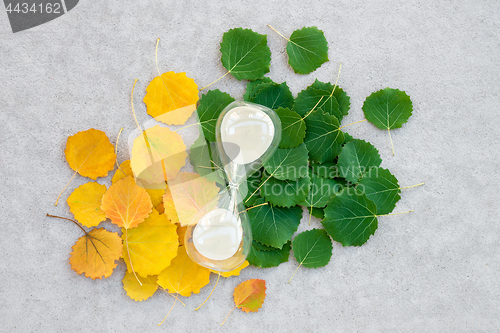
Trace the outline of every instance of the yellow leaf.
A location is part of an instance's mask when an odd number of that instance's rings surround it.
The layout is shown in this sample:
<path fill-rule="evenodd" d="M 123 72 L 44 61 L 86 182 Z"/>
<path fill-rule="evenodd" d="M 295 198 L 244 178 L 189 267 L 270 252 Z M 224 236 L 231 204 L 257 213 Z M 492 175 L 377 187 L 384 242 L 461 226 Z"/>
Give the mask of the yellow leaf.
<path fill-rule="evenodd" d="M 154 78 L 146 88 L 147 92 L 143 100 L 147 107 L 147 113 L 157 120 L 171 125 L 180 125 L 185 123 L 195 110 L 198 99 L 198 87 L 193 79 L 187 77 L 185 72 L 177 73 L 171 71 L 165 73 L 160 76 Z"/>
<path fill-rule="evenodd" d="M 162 271 L 158 276 L 158 284 L 170 293 L 178 293 L 183 296 L 188 297 L 193 293 L 199 293 L 201 288 L 207 285 L 209 282 L 210 271 L 206 268 L 200 266 L 192 261 L 187 254 L 184 246 L 179 246 L 177 257 L 172 260 L 171 265 Z"/>
<path fill-rule="evenodd" d="M 107 190 L 102 199 L 101 209 L 105 212 L 106 216 L 111 219 L 111 222 L 126 229 L 137 227 L 139 223 L 143 222 L 145 218 L 149 215 L 152 209 L 152 204 L 149 196 L 145 189 L 142 188 L 137 185 L 133 177 L 128 176 L 116 182 Z"/>
<path fill-rule="evenodd" d="M 157 125 L 147 129 L 133 141 L 133 145 L 131 155 L 131 167 L 135 176 L 142 186 L 149 189 L 158 188 L 165 189 L 165 181 L 176 178 L 175 177 L 185 164 L 185 160 L 187 156 L 186 147 L 180 135 L 167 128 Z"/>
<path fill-rule="evenodd" d="M 158 210 L 158 208 L 163 202 L 163 196 L 165 193 L 165 189 L 146 189 L 146 190 L 149 195 L 151 200 L 154 207 Z"/>
<path fill-rule="evenodd" d="M 222 272 L 211 270 L 210 271 L 216 274 L 219 274 L 220 272 L 220 275 L 226 278 L 233 276 L 239 276 L 241 270 L 250 265 L 248 261 L 245 261 L 244 263 L 235 269 L 231 271 L 227 272 Z"/>
<path fill-rule="evenodd" d="M 209 181 L 195 173 L 181 172 L 173 181 L 169 181 L 169 187 L 166 193 L 163 197 L 163 201 L 165 212 L 174 223 L 180 223 L 182 227 L 193 223 L 192 219 L 201 208 L 217 196 L 219 189 L 214 182 Z M 213 202 L 214 206 L 217 204 Z"/>
<path fill-rule="evenodd" d="M 177 223 L 177 232 L 179 239 L 179 245 L 184 245 L 184 241 L 185 233 L 188 227 L 189 226 L 183 226 L 185 227 L 179 226 L 181 225 Z"/>
<path fill-rule="evenodd" d="M 146 278 L 139 276 L 135 277 L 133 273 L 126 272 L 124 277 L 122 281 L 125 290 L 130 298 L 136 301 L 142 301 L 147 299 L 153 295 L 158 288 L 157 281 L 157 276 L 154 275 L 148 276 Z M 137 277 L 142 284 L 141 286 L 138 282 Z"/>
<path fill-rule="evenodd" d="M 136 273 L 142 276 L 157 275 L 170 264 L 172 259 L 177 255 L 178 244 L 178 237 L 176 232 L 177 226 L 171 223 L 165 215 L 160 215 L 154 208 L 147 219 L 137 227 L 127 231 L 123 230 L 122 238 L 124 243 L 123 257 L 127 265 L 128 272 L 132 272 L 132 268 L 130 264 L 130 260 L 127 252 L 129 252 L 131 257 L 132 265 Z M 129 250 L 126 250 L 127 241 Z"/>
<path fill-rule="evenodd" d="M 70 167 L 81 175 L 95 180 L 99 177 L 103 177 L 107 176 L 108 172 L 114 169 L 114 165 L 116 158 L 113 146 L 104 132 L 94 129 L 89 130 L 76 133 L 68 138 L 65 150 L 65 155 Z"/>
<path fill-rule="evenodd" d="M 73 270 L 80 274 L 85 273 L 85 276 L 94 279 L 99 279 L 103 276 L 106 278 L 110 276 L 117 265 L 115 261 L 119 259 L 122 253 L 122 241 L 120 237 L 117 233 L 110 232 L 102 228 L 94 228 L 84 236 L 80 237 L 72 248 L 73 250 L 70 255 L 70 264 Z"/>
<path fill-rule="evenodd" d="M 128 176 L 133 176 L 133 174 L 132 170 L 130 166 L 130 160 L 125 160 L 125 161 L 121 163 L 119 168 L 115 171 L 115 173 L 112 178 L 112 182 L 113 184 L 119 180 L 120 180 Z"/>
<path fill-rule="evenodd" d="M 106 191 L 106 186 L 93 182 L 89 182 L 82 185 L 75 189 L 72 194 L 68 197 L 67 202 L 76 220 L 86 227 L 90 227 L 97 226 L 102 221 L 106 220 L 105 213 L 100 209 L 103 195 Z"/>

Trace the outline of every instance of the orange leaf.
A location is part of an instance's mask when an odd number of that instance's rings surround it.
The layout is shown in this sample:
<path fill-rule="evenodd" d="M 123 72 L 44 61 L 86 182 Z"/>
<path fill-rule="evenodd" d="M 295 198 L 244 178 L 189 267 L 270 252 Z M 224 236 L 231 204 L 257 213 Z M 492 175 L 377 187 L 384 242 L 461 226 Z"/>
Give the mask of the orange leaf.
<path fill-rule="evenodd" d="M 188 227 L 189 226 L 185 226 L 183 227 L 179 225 L 181 224 L 177 224 L 177 232 L 179 241 L 179 245 L 184 245 L 184 239 L 186 231 Z"/>
<path fill-rule="evenodd" d="M 65 150 L 65 155 L 70 167 L 81 175 L 95 180 L 99 177 L 103 177 L 107 176 L 108 172 L 114 169 L 114 165 L 116 158 L 113 146 L 104 132 L 94 129 L 89 130 L 76 133 L 68 138 Z"/>
<path fill-rule="evenodd" d="M 101 209 L 105 212 L 106 216 L 111 219 L 111 222 L 126 229 L 137 227 L 139 223 L 143 222 L 152 210 L 152 205 L 151 200 L 146 190 L 137 185 L 133 177 L 128 176 L 113 184 L 106 192 L 103 197 Z"/>
<path fill-rule="evenodd" d="M 109 277 L 117 265 L 115 261 L 119 259 L 122 253 L 122 241 L 120 237 L 117 233 L 110 232 L 102 228 L 94 228 L 84 236 L 80 237 L 72 248 L 73 250 L 70 255 L 70 264 L 73 270 L 80 274 L 85 273 L 85 276 L 94 279 L 100 279 L 104 275 L 105 278 Z"/>
<path fill-rule="evenodd" d="M 191 296 L 191 293 L 199 293 L 201 288 L 207 285 L 209 282 L 210 271 L 206 268 L 200 266 L 192 261 L 187 254 L 184 246 L 180 246 L 176 257 L 172 260 L 171 265 L 163 270 L 158 276 L 158 284 L 170 293 L 178 293 L 183 296 L 187 297 Z"/>
<path fill-rule="evenodd" d="M 133 273 L 126 272 L 124 277 L 122 281 L 123 283 L 123 287 L 127 293 L 130 298 L 136 301 L 142 301 L 147 299 L 153 295 L 158 287 L 157 282 L 157 276 L 154 275 L 148 276 L 146 278 L 139 276 L 135 277 Z M 138 282 L 137 279 L 139 279 L 142 284 L 141 286 Z"/>
<path fill-rule="evenodd" d="M 265 284 L 265 280 L 255 279 L 251 279 L 243 282 L 236 287 L 234 293 L 234 299 L 236 306 L 246 312 L 257 312 L 259 308 L 261 308 L 264 301 L 266 288 Z"/>
<path fill-rule="evenodd" d="M 147 107 L 147 113 L 157 120 L 172 125 L 183 125 L 196 109 L 196 103 L 199 99 L 198 94 L 198 87 L 193 79 L 187 77 L 185 72 L 177 73 L 171 71 L 165 73 L 160 76 L 154 78 L 146 88 L 147 92 L 143 100 Z"/>
<path fill-rule="evenodd" d="M 222 276 L 226 278 L 233 276 L 239 276 L 239 275 L 241 271 L 242 270 L 248 266 L 249 266 L 249 262 L 247 261 L 243 261 L 245 262 L 238 267 L 228 272 L 221 272 L 213 270 L 209 270 L 212 272 L 216 274 L 220 274 Z"/>
<path fill-rule="evenodd" d="M 174 223 L 180 223 L 182 227 L 193 223 L 192 219 L 200 209 L 211 200 L 217 196 L 219 189 L 214 182 L 209 181 L 195 173 L 181 172 L 173 181 L 169 181 L 169 187 L 166 193 L 163 197 L 163 201 L 165 212 Z M 214 201 L 214 206 L 217 204 Z"/>
<path fill-rule="evenodd" d="M 90 227 L 97 226 L 102 221 L 106 220 L 105 213 L 100 209 L 103 195 L 106 191 L 106 186 L 93 182 L 88 182 L 75 189 L 72 194 L 68 197 L 67 202 L 76 220 L 86 227 Z"/>

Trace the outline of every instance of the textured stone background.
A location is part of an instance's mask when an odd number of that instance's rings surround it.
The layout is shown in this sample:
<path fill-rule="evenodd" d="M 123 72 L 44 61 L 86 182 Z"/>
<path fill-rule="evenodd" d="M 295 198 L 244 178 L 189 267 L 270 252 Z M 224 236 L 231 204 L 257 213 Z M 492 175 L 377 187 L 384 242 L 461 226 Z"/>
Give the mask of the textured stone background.
<path fill-rule="evenodd" d="M 224 1 L 81 1 L 75 9 L 50 23 L 13 35 L 5 12 L 0 11 L 0 110 L 2 118 L 0 133 L 0 332 L 130 331 L 135 332 L 293 332 L 500 332 L 500 267 L 498 190 L 499 180 L 498 136 L 500 55 L 499 38 L 500 2 L 494 0 L 306 1 L 259 1 L 235 3 Z M 245 269 L 240 276 L 220 282 L 210 301 L 198 313 L 192 310 L 206 298 L 215 283 L 215 277 L 201 293 L 184 300 L 186 307 L 177 304 L 164 325 L 157 327 L 175 299 L 161 291 L 144 303 L 131 302 L 122 288 L 124 265 L 120 264 L 109 279 L 93 281 L 73 272 L 68 265 L 69 252 L 82 232 L 71 223 L 44 217 L 48 213 L 72 217 L 64 199 L 87 179 L 77 176 L 57 208 L 53 201 L 73 174 L 63 157 L 67 136 L 92 127 L 102 129 L 114 143 L 120 128 L 124 126 L 123 139 L 134 130 L 129 98 L 133 80 L 137 78 L 135 105 L 140 122 L 149 120 L 142 100 L 147 84 L 156 74 L 154 53 L 156 38 L 161 37 L 158 59 L 161 71 L 185 71 L 202 87 L 225 73 L 220 63 L 219 43 L 225 30 L 241 26 L 267 35 L 272 54 L 271 77 L 277 82 L 287 81 L 294 95 L 317 79 L 334 82 L 340 61 L 343 65 L 339 83 L 351 97 L 351 112 L 343 124 L 363 119 L 362 104 L 368 94 L 388 86 L 405 90 L 413 99 L 414 113 L 409 122 L 393 133 L 396 155 L 392 157 L 387 133 L 366 122 L 348 128 L 348 132 L 377 146 L 383 159 L 382 166 L 390 169 L 404 186 L 425 182 L 425 186 L 404 191 L 395 211 L 416 210 L 411 214 L 379 218 L 379 228 L 365 246 L 348 248 L 335 244 L 330 265 L 319 269 L 300 269 L 290 285 L 286 283 L 298 264 L 294 258 L 274 269 Z M 330 61 L 311 74 L 299 77 L 288 66 L 284 40 L 265 25 L 269 23 L 286 35 L 303 26 L 315 25 L 324 31 L 330 46 Z M 220 324 L 233 305 L 232 295 L 235 285 L 249 278 L 266 279 L 268 292 L 262 311 L 250 315 L 236 310 L 221 329 Z M 212 86 L 241 99 L 246 85 L 229 76 Z M 126 139 L 119 144 L 119 161 L 129 157 Z M 303 223 L 299 230 L 320 226 L 316 219 L 311 227 Z M 195 138 L 194 132 L 185 131 L 187 140 Z"/>

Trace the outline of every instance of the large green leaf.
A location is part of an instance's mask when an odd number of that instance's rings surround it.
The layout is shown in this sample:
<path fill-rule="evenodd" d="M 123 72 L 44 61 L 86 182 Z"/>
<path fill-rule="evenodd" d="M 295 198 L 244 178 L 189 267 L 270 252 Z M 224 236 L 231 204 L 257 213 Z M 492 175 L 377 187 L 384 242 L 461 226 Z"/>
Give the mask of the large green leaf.
<path fill-rule="evenodd" d="M 284 246 L 280 249 L 265 246 L 255 241 L 253 241 L 251 250 L 247 258 L 248 261 L 251 265 L 262 268 L 266 268 L 278 266 L 280 264 L 288 261 L 291 247 L 290 241 L 283 245 Z"/>
<path fill-rule="evenodd" d="M 305 144 L 300 144 L 297 148 L 284 149 L 278 148 L 274 154 L 263 165 L 266 171 L 275 178 L 281 180 L 294 180 L 308 175 L 308 151 Z"/>
<path fill-rule="evenodd" d="M 302 143 L 304 139 L 306 132 L 306 127 L 305 122 L 300 115 L 295 112 L 287 108 L 279 108 L 275 110 L 279 117 L 281 121 L 282 133 L 279 148 L 292 148 L 296 147 Z"/>
<path fill-rule="evenodd" d="M 287 208 L 277 207 L 270 204 L 262 205 L 248 210 L 248 214 L 252 230 L 253 239 L 259 243 L 281 249 L 285 243 L 289 241 L 299 226 L 302 213 L 302 209 L 298 207 Z M 256 206 L 265 202 L 262 199 L 256 201 Z"/>
<path fill-rule="evenodd" d="M 370 236 L 374 234 L 378 226 L 377 213 L 377 208 L 374 202 L 367 198 L 367 196 L 352 189 L 345 189 L 342 193 L 333 197 L 324 210 L 325 216 L 322 222 L 325 229 L 332 239 L 340 243 L 344 246 L 361 246 L 368 240 Z"/>
<path fill-rule="evenodd" d="M 263 177 L 263 184 L 261 188 L 261 196 L 274 205 L 284 207 L 289 207 L 294 206 L 303 201 L 307 198 L 307 196 L 311 182 L 309 176 L 299 178 L 295 181 L 289 180 L 279 180 L 271 176 L 265 171 Z"/>
<path fill-rule="evenodd" d="M 264 85 L 257 91 L 252 101 L 252 102 L 266 106 L 272 109 L 276 109 L 280 107 L 288 108 L 292 108 L 294 104 L 294 98 L 287 85 L 286 82 L 280 84 L 276 83 L 272 83 Z M 257 86 L 258 89 L 261 86 Z"/>
<path fill-rule="evenodd" d="M 341 187 L 336 180 L 321 177 L 312 172 L 311 175 L 311 186 L 308 193 L 307 197 L 304 201 L 298 204 L 308 207 L 310 209 L 311 207 L 320 208 L 325 207 L 332 197 L 341 190 Z"/>
<path fill-rule="evenodd" d="M 304 141 L 308 150 L 311 160 L 321 163 L 326 162 L 332 162 L 338 156 L 342 149 L 341 145 L 344 141 L 344 137 L 343 133 L 339 128 L 339 123 L 336 117 L 325 113 L 320 109 L 312 112 L 309 116 L 305 118 L 306 126 L 306 136 Z"/>
<path fill-rule="evenodd" d="M 380 129 L 389 129 L 400 128 L 408 119 L 412 113 L 412 103 L 410 97 L 403 91 L 398 90 L 396 89 L 386 88 L 373 93 L 366 98 L 362 108 L 365 115 L 366 119 L 372 123 Z"/>
<path fill-rule="evenodd" d="M 235 100 L 228 94 L 217 89 L 209 91 L 201 97 L 197 111 L 198 117 L 206 140 L 210 142 L 215 142 L 216 140 L 215 129 L 217 120 L 220 114 L 227 105 Z"/>
<path fill-rule="evenodd" d="M 292 245 L 295 257 L 299 263 L 301 265 L 308 268 L 318 268 L 327 265 L 332 255 L 332 248 L 333 250 L 332 242 L 326 231 L 323 229 L 313 229 L 311 230 L 305 231 L 297 235 L 294 239 Z"/>
<path fill-rule="evenodd" d="M 362 178 L 363 174 L 373 167 L 378 167 L 382 161 L 377 149 L 371 143 L 358 139 L 354 139 L 354 140 L 345 144 L 339 156 L 337 164 L 338 169 L 342 177 L 355 184 Z"/>
<path fill-rule="evenodd" d="M 350 98 L 343 89 L 338 86 L 335 86 L 330 83 L 325 83 L 317 80 L 311 85 L 311 87 L 329 92 L 331 94 L 335 97 L 338 104 L 340 112 L 342 116 L 336 117 L 341 121 L 343 117 L 347 115 L 349 111 L 350 107 Z"/>
<path fill-rule="evenodd" d="M 304 117 L 314 109 L 322 109 L 326 113 L 333 115 L 338 119 L 344 116 L 341 114 L 338 103 L 335 97 L 330 92 L 323 90 L 317 89 L 313 87 L 308 87 L 307 89 L 303 90 L 298 94 L 294 104 L 293 109 L 295 111 L 300 115 Z"/>
<path fill-rule="evenodd" d="M 255 95 L 258 91 L 260 89 L 267 83 L 273 83 L 272 79 L 268 77 L 263 77 L 263 78 L 248 82 L 245 94 L 243 95 L 243 99 L 246 101 L 252 101 Z"/>
<path fill-rule="evenodd" d="M 323 32 L 316 27 L 305 27 L 301 29 L 294 31 L 290 37 L 286 47 L 290 65 L 297 74 L 307 74 L 319 68 L 324 62 L 328 61 L 328 44 L 324 35 Z"/>
<path fill-rule="evenodd" d="M 270 50 L 267 44 L 267 36 L 258 34 L 249 29 L 235 28 L 224 33 L 222 41 L 220 45 L 220 50 L 222 54 L 221 59 L 222 65 L 238 80 L 255 80 L 263 77 L 265 73 L 269 72 L 271 56 Z"/>
<path fill-rule="evenodd" d="M 391 174 L 389 170 L 378 167 L 374 167 L 364 174 L 357 186 L 358 191 L 361 191 L 365 193 L 367 197 L 375 203 L 377 207 L 377 212 L 379 215 L 390 214 L 395 207 L 397 202 L 400 198 L 400 193 L 401 191 L 396 177 Z"/>
<path fill-rule="evenodd" d="M 225 186 L 226 183 L 221 172 L 222 172 L 215 164 L 214 158 L 212 157 L 211 150 L 215 147 L 215 143 L 210 143 L 205 140 L 201 134 L 190 148 L 189 158 L 195 172 L 209 180 Z"/>

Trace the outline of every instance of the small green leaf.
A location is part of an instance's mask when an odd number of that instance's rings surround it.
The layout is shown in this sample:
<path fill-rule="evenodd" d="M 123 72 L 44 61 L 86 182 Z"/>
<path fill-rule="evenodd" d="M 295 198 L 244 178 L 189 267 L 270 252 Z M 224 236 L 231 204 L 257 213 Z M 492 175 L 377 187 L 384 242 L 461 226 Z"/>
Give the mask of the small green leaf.
<path fill-rule="evenodd" d="M 361 179 L 363 174 L 373 167 L 378 167 L 382 161 L 377 149 L 371 143 L 359 139 L 355 139 L 351 142 L 346 143 L 341 152 L 338 159 L 337 166 L 342 177 L 355 184 Z"/>
<path fill-rule="evenodd" d="M 278 148 L 295 148 L 303 142 L 306 132 L 306 127 L 305 122 L 300 115 L 295 112 L 287 108 L 279 108 L 275 110 L 281 120 L 282 134 L 280 143 Z"/>
<path fill-rule="evenodd" d="M 266 84 L 260 89 L 256 92 L 255 96 L 252 100 L 252 102 L 266 106 L 272 109 L 276 109 L 280 107 L 288 108 L 292 108 L 294 104 L 294 98 L 287 85 L 286 82 L 280 84 L 274 83 Z"/>
<path fill-rule="evenodd" d="M 316 173 L 311 173 L 311 186 L 309 190 L 307 198 L 299 204 L 305 206 L 310 210 L 310 207 L 321 208 L 325 207 L 331 198 L 343 188 L 338 184 L 336 180 L 321 177 L 315 174 Z"/>
<path fill-rule="evenodd" d="M 403 91 L 398 90 L 396 89 L 386 88 L 373 93 L 365 100 L 362 108 L 365 115 L 366 119 L 372 123 L 380 129 L 388 129 L 400 128 L 408 119 L 412 113 L 412 103 L 410 97 Z"/>
<path fill-rule="evenodd" d="M 326 113 L 334 116 L 338 119 L 344 116 L 341 114 L 338 103 L 335 97 L 330 92 L 314 88 L 315 87 L 310 87 L 298 93 L 293 109 L 293 110 L 303 117 L 304 117 L 314 109 L 322 109 Z"/>
<path fill-rule="evenodd" d="M 270 50 L 267 44 L 267 36 L 258 34 L 249 29 L 235 28 L 224 33 L 222 41 L 220 45 L 220 50 L 222 54 L 221 59 L 222 65 L 238 80 L 255 80 L 263 77 L 265 73 L 269 72 L 271 56 Z"/>
<path fill-rule="evenodd" d="M 400 193 L 401 191 L 396 177 L 391 174 L 389 170 L 378 167 L 374 167 L 364 174 L 362 178 L 359 182 L 356 188 L 365 193 L 367 197 L 375 203 L 377 207 L 377 214 L 382 215 L 391 213 L 400 197 Z"/>
<path fill-rule="evenodd" d="M 252 230 L 252 235 L 254 240 L 264 245 L 270 246 L 281 249 L 285 243 L 289 241 L 299 226 L 302 215 L 302 209 L 299 207 L 285 208 L 273 206 L 271 203 L 253 208 L 248 210 L 248 214 Z M 256 205 L 264 203 L 264 200 L 260 199 L 256 201 Z"/>
<path fill-rule="evenodd" d="M 325 229 L 332 239 L 340 243 L 344 246 L 361 246 L 368 240 L 370 236 L 374 234 L 378 226 L 377 213 L 377 208 L 374 202 L 367 198 L 367 196 L 352 189 L 346 189 L 341 193 L 333 197 L 324 210 L 325 216 L 322 222 Z"/>
<path fill-rule="evenodd" d="M 274 154 L 263 165 L 266 171 L 275 178 L 281 180 L 294 180 L 308 175 L 308 151 L 305 144 L 300 144 L 297 148 L 284 149 L 278 148 Z"/>
<path fill-rule="evenodd" d="M 301 29 L 293 32 L 286 47 L 290 65 L 297 74 L 307 74 L 317 69 L 324 63 L 328 61 L 328 44 L 324 35 L 323 32 L 316 27 L 305 27 Z"/>
<path fill-rule="evenodd" d="M 215 142 L 216 140 L 215 129 L 217 120 L 220 114 L 227 105 L 235 100 L 228 94 L 217 89 L 209 91 L 201 97 L 197 111 L 198 117 L 206 140 L 210 142 Z"/>
<path fill-rule="evenodd" d="M 338 103 L 340 112 L 343 116 L 337 118 L 341 121 L 344 116 L 348 115 L 350 107 L 350 98 L 343 89 L 338 86 L 333 87 L 335 86 L 330 83 L 324 83 L 316 79 L 314 83 L 311 86 L 311 87 L 329 92 L 331 94 L 333 91 L 333 95 Z"/>
<path fill-rule="evenodd" d="M 308 150 L 311 160 L 321 163 L 326 162 L 332 162 L 338 156 L 342 149 L 341 145 L 344 141 L 344 137 L 343 132 L 339 130 L 339 123 L 336 117 L 328 114 L 323 114 L 322 109 L 313 111 L 305 120 L 306 124 L 306 136 L 304 141 Z"/>
<path fill-rule="evenodd" d="M 300 265 L 309 268 L 316 268 L 326 266 L 331 258 L 333 249 L 332 242 L 326 231 L 323 229 L 314 229 L 305 231 L 297 235 L 292 242 L 292 246 L 295 258 L 296 258 Z"/>
<path fill-rule="evenodd" d="M 305 200 L 307 196 L 311 182 L 309 176 L 299 178 L 295 181 L 289 180 L 279 180 L 273 177 L 270 177 L 268 173 L 264 171 L 263 180 L 263 184 L 261 188 L 261 196 L 274 205 L 282 207 L 292 207 Z"/>
<path fill-rule="evenodd" d="M 246 101 L 252 101 L 256 93 L 267 83 L 275 83 L 268 77 L 263 77 L 263 78 L 248 82 L 245 94 L 243 95 L 243 99 Z"/>
<path fill-rule="evenodd" d="M 288 261 L 291 247 L 290 241 L 283 245 L 284 246 L 280 249 L 265 246 L 255 241 L 253 241 L 251 250 L 247 258 L 248 261 L 251 265 L 262 268 L 266 268 L 278 266 L 280 264 Z"/>

